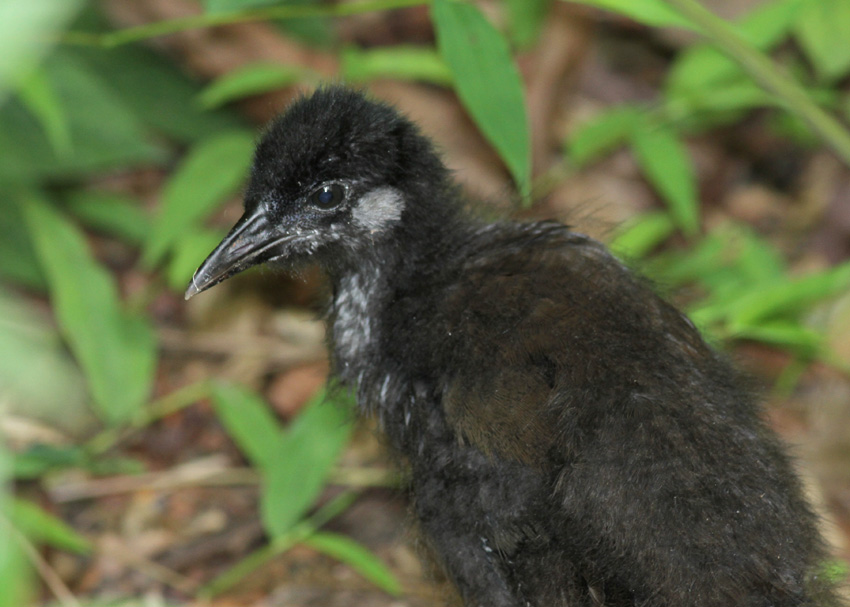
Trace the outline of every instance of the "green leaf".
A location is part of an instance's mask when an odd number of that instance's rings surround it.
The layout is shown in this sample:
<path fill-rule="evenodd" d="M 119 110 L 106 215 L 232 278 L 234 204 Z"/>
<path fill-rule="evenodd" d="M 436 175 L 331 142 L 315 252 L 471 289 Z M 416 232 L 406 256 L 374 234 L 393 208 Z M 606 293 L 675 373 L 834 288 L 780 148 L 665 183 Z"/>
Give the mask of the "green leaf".
<path fill-rule="evenodd" d="M 635 128 L 644 120 L 644 111 L 637 107 L 628 105 L 607 109 L 581 125 L 569 138 L 567 146 L 570 159 L 576 166 L 581 167 L 609 152 L 618 146 L 626 142 Z"/>
<path fill-rule="evenodd" d="M 523 195 L 527 197 L 530 191 L 531 164 L 529 131 L 520 76 L 512 60 L 506 41 L 474 5 L 450 0 L 434 0 L 431 9 L 440 53 L 452 71 L 457 94 L 482 132 L 496 149 L 508 168 Z"/>
<path fill-rule="evenodd" d="M 92 550 L 92 544 L 63 521 L 30 502 L 22 499 L 13 499 L 11 513 L 11 521 L 27 538 L 36 543 L 43 543 L 61 549 L 80 554 L 89 554 Z"/>
<path fill-rule="evenodd" d="M 120 194 L 102 191 L 84 190 L 76 190 L 67 196 L 64 202 L 66 209 L 88 227 L 120 238 L 131 244 L 139 245 L 147 238 L 151 228 L 151 222 L 147 214 L 141 207 L 140 202 L 130 197 Z"/>
<path fill-rule="evenodd" d="M 670 127 L 649 123 L 642 123 L 632 132 L 631 143 L 635 156 L 645 175 L 666 202 L 678 226 L 689 236 L 695 235 L 699 230 L 699 213 L 694 172 L 687 149 L 679 140 L 676 133 Z"/>
<path fill-rule="evenodd" d="M 261 503 L 261 513 L 265 528 L 272 538 L 282 537 L 297 523 L 318 497 L 334 464 L 350 436 L 352 411 L 338 402 L 327 400 L 324 393 L 319 393 L 299 415 L 275 450 L 272 459 L 274 465 L 268 468 L 265 477 L 266 484 Z"/>
<path fill-rule="evenodd" d="M 295 66 L 286 66 L 275 63 L 252 63 L 230 72 L 218 78 L 204 89 L 197 98 L 204 108 L 215 108 L 238 99 L 279 89 L 299 82 L 305 77 L 305 69 Z"/>
<path fill-rule="evenodd" d="M 270 410 L 267 404 L 255 393 L 233 384 L 219 383 L 213 387 L 213 404 L 217 414 L 228 434 L 236 443 L 245 455 L 254 465 L 267 470 L 277 464 L 273 458 L 279 445 L 284 439 L 284 434 L 280 424 Z"/>
<path fill-rule="evenodd" d="M 640 259 L 671 236 L 675 230 L 675 225 L 669 214 L 665 212 L 647 212 L 634 217 L 623 226 L 617 233 L 614 239 L 609 243 L 609 247 L 616 255 L 630 259 Z"/>
<path fill-rule="evenodd" d="M 389 594 L 398 597 L 401 593 L 401 585 L 398 580 L 382 561 L 366 548 L 349 537 L 329 532 L 317 532 L 304 539 L 303 543 L 349 565 L 365 578 Z"/>
<path fill-rule="evenodd" d="M 54 150 L 57 155 L 66 155 L 71 149 L 71 134 L 66 114 L 51 84 L 42 70 L 35 69 L 26 76 L 17 90 L 18 96 L 23 104 L 39 122 Z"/>
<path fill-rule="evenodd" d="M 14 474 L 15 478 L 30 480 L 39 478 L 51 470 L 78 467 L 87 467 L 90 462 L 84 450 L 77 446 L 66 446 L 60 447 L 37 444 L 22 452 L 16 454 L 14 461 Z"/>
<path fill-rule="evenodd" d="M 656 27 L 681 27 L 691 29 L 698 29 L 691 22 L 672 8 L 663 0 L 564 0 L 569 2 L 591 6 L 617 13 L 649 26 Z"/>
<path fill-rule="evenodd" d="M 11 488 L 12 454 L 5 448 L 4 441 L 0 441 L 0 607 L 12 607 L 29 604 L 35 601 L 35 593 L 31 591 L 32 576 L 30 570 L 25 566 L 23 556 L 20 549 L 19 535 L 14 527 L 8 523 L 12 502 Z"/>
<path fill-rule="evenodd" d="M 543 26 L 551 4 L 551 0 L 505 0 L 509 17 L 509 29 L 512 40 L 517 47 L 524 48 L 530 47 L 537 41 L 541 30 Z"/>
<path fill-rule="evenodd" d="M 22 215 L 21 210 L 8 193 L 0 190 L 0 278 L 38 290 L 46 290 L 46 281 L 37 258 Z"/>
<path fill-rule="evenodd" d="M 61 330 L 85 372 L 95 404 L 104 420 L 114 425 L 128 420 L 145 401 L 151 389 L 156 360 L 155 342 L 152 328 L 144 318 L 127 314 L 121 307 L 112 277 L 91 256 L 84 237 L 73 225 L 43 198 L 33 192 L 19 194 L 17 201 L 21 207 L 38 256 L 48 279 L 51 298 Z"/>
<path fill-rule="evenodd" d="M 222 202 L 237 191 L 244 179 L 251 161 L 254 144 L 253 135 L 242 131 L 236 131 L 213 136 L 196 145 L 163 188 L 162 203 L 143 255 L 143 261 L 147 267 L 152 267 L 161 261 L 175 241 L 212 211 Z"/>
<path fill-rule="evenodd" d="M 753 325 L 762 320 L 778 314 L 785 314 L 797 312 L 807 306 L 846 291 L 850 288 L 850 261 L 821 272 L 790 280 L 778 280 L 771 285 L 761 287 L 735 303 L 730 310 L 730 323 L 736 327 L 745 327 Z"/>
<path fill-rule="evenodd" d="M 791 322 L 774 322 L 747 326 L 739 325 L 734 328 L 733 337 L 737 339 L 746 339 L 760 342 L 790 350 L 807 358 L 814 358 L 822 348 L 824 343 L 824 335 L 817 331 Z"/>
<path fill-rule="evenodd" d="M 806 0 L 795 26 L 795 34 L 797 39 L 822 80 L 831 82 L 847 74 L 850 69 L 850 15 L 850 0 Z"/>
<path fill-rule="evenodd" d="M 56 41 L 57 35 L 84 5 L 83 0 L 29 0 L 25 2 L 7 1 L 0 3 L 0 104 L 1 106 L 9 89 L 13 86 L 32 69 Z"/>
<path fill-rule="evenodd" d="M 344 79 L 351 82 L 366 81 L 378 78 L 391 78 L 405 80 L 429 82 L 440 85 L 452 85 L 452 73 L 444 61 L 433 49 L 409 46 L 395 46 L 391 47 L 362 50 L 355 47 L 349 47 L 343 50 L 342 55 L 341 72 Z"/>

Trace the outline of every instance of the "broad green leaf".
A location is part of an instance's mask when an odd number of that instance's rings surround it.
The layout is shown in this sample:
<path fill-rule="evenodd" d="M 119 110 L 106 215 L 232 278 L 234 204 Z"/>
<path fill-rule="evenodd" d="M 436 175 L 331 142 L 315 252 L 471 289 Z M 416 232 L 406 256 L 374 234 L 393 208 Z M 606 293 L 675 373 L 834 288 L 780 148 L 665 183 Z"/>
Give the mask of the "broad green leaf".
<path fill-rule="evenodd" d="M 43 63 L 43 70 L 64 111 L 72 144 L 71 154 L 56 154 L 41 125 L 17 98 L 11 98 L 0 109 L 0 159 L 0 183 L 18 184 L 86 175 L 93 172 L 143 163 L 162 162 L 166 157 L 163 148 L 149 143 L 144 126 L 122 100 L 113 93 L 108 84 L 101 76 L 67 53 L 56 52 Z"/>
<path fill-rule="evenodd" d="M 241 131 L 236 131 L 213 136 L 195 146 L 163 188 L 161 205 L 143 255 L 143 261 L 150 268 L 161 261 L 175 241 L 187 230 L 195 226 L 221 203 L 236 192 L 245 178 L 252 156 L 254 139 L 251 134 Z"/>
<path fill-rule="evenodd" d="M 205 258 L 221 241 L 225 235 L 224 231 L 198 228 L 185 233 L 179 240 L 174 243 L 171 259 L 168 264 L 166 275 L 169 287 L 181 293 L 186 287 L 190 278 Z"/>
<path fill-rule="evenodd" d="M 0 278 L 18 284 L 38 290 L 46 290 L 46 281 L 37 258 L 22 215 L 21 210 L 8 193 L 0 189 Z"/>
<path fill-rule="evenodd" d="M 213 388 L 213 404 L 220 420 L 229 435 L 253 464 L 267 471 L 277 463 L 273 458 L 279 445 L 284 439 L 284 434 L 280 424 L 270 410 L 268 406 L 256 393 L 232 384 L 220 383 Z"/>
<path fill-rule="evenodd" d="M 215 108 L 238 99 L 279 89 L 297 83 L 303 79 L 305 75 L 304 69 L 296 66 L 287 66 L 275 63 L 253 63 L 227 73 L 217 79 L 209 85 L 199 94 L 198 99 L 202 106 L 206 108 Z"/>
<path fill-rule="evenodd" d="M 102 191 L 84 190 L 76 190 L 67 196 L 64 202 L 66 209 L 88 227 L 115 236 L 135 245 L 139 245 L 147 238 L 151 228 L 151 222 L 148 216 L 141 207 L 140 202 L 126 195 Z"/>
<path fill-rule="evenodd" d="M 130 418 L 146 400 L 151 388 L 156 359 L 156 349 L 152 328 L 144 318 L 128 314 L 122 309 L 113 279 L 92 257 L 84 237 L 72 224 L 43 198 L 31 191 L 17 196 L 39 259 L 48 278 L 50 294 L 60 328 L 68 343 L 85 372 L 94 401 L 103 419 L 111 424 L 118 424 Z"/>
<path fill-rule="evenodd" d="M 30 71 L 47 52 L 57 39 L 57 35 L 84 5 L 83 0 L 28 0 L 24 3 L 13 0 L 4 0 L 0 5 L 0 104 L 1 106 L 9 89 Z"/>
<path fill-rule="evenodd" d="M 200 84 L 181 71 L 175 62 L 168 59 L 165 55 L 143 45 L 125 45 L 105 52 L 98 48 L 74 48 L 72 54 L 96 72 L 108 86 L 111 93 L 133 112 L 137 120 L 168 137 L 181 143 L 192 143 L 209 137 L 217 133 L 247 127 L 247 122 L 236 113 L 226 109 L 216 110 L 203 109 L 197 102 L 197 97 L 202 88 Z M 91 29 L 109 29 L 109 23 L 87 25 Z"/>
<path fill-rule="evenodd" d="M 691 22 L 680 14 L 663 0 L 564 0 L 568 2 L 591 6 L 617 13 L 649 26 L 658 27 L 681 27 L 689 29 L 698 29 Z"/>
<path fill-rule="evenodd" d="M 349 565 L 365 578 L 386 592 L 394 596 L 399 596 L 402 590 L 400 582 L 380 559 L 373 553 L 359 543 L 348 537 L 334 533 L 326 532 L 317 532 L 304 539 L 303 543 Z"/>
<path fill-rule="evenodd" d="M 626 223 L 617 233 L 614 239 L 609 243 L 609 247 L 614 253 L 627 259 L 640 259 L 671 236 L 675 230 L 675 225 L 669 214 L 665 212 L 649 212 L 639 215 Z"/>
<path fill-rule="evenodd" d="M 634 106 L 625 105 L 606 110 L 581 125 L 569 138 L 567 144 L 570 160 L 577 166 L 583 166 L 605 154 L 627 141 L 635 128 L 645 119 L 643 110 Z"/>
<path fill-rule="evenodd" d="M 551 4 L 551 0 L 506 0 L 509 19 L 509 29 L 513 43 L 520 48 L 527 48 L 536 42 L 543 26 Z"/>
<path fill-rule="evenodd" d="M 12 501 L 11 516 L 12 523 L 30 540 L 39 544 L 47 544 L 57 548 L 80 554 L 86 554 L 92 551 L 92 544 L 63 521 L 32 503 L 22 499 L 16 499 Z"/>
<path fill-rule="evenodd" d="M 521 80 L 505 40 L 473 4 L 448 0 L 434 0 L 431 8 L 440 54 L 452 71 L 456 92 L 478 126 L 503 159 L 523 195 L 528 196 L 530 189 L 531 164 L 529 131 Z"/>
<path fill-rule="evenodd" d="M 671 128 L 659 124 L 643 123 L 632 132 L 631 143 L 635 156 L 645 175 L 666 202 L 675 221 L 685 234 L 693 237 L 699 230 L 699 210 L 696 189 L 696 180 L 688 151 Z"/>
<path fill-rule="evenodd" d="M 22 103 L 39 122 L 56 154 L 61 156 L 67 154 L 71 148 L 71 138 L 70 129 L 65 111 L 43 70 L 35 69 L 24 78 L 16 91 Z"/>
<path fill-rule="evenodd" d="M 795 25 L 795 35 L 800 44 L 821 78 L 826 81 L 832 81 L 845 75 L 850 71 L 850 17 L 850 0 L 805 0 L 801 11 Z"/>
<path fill-rule="evenodd" d="M 390 47 L 362 50 L 355 47 L 348 47 L 342 51 L 341 74 L 345 80 L 354 82 L 382 78 L 390 78 L 428 82 L 441 85 L 452 85 L 452 73 L 441 57 L 431 48 L 407 46 Z"/>
<path fill-rule="evenodd" d="M 265 474 L 265 488 L 261 503 L 261 511 L 264 527 L 272 538 L 281 537 L 293 527 L 313 504 L 318 497 L 334 464 L 346 443 L 351 432 L 352 410 L 333 400 L 326 400 L 324 393 L 319 393 L 299 415 L 280 442 L 272 457 L 273 466 L 267 468 Z"/>

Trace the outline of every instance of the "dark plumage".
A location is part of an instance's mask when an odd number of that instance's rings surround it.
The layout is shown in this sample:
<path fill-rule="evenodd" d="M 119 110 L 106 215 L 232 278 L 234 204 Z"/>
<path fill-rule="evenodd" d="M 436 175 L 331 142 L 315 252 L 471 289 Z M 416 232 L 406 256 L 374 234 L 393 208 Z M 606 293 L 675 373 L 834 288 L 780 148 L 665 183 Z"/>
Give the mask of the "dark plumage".
<path fill-rule="evenodd" d="M 268 128 L 257 148 L 242 220 L 197 271 L 187 297 L 249 266 L 264 262 L 317 262 L 327 271 L 334 292 L 329 308 L 330 345 L 335 372 L 343 382 L 356 387 L 361 410 L 375 414 L 392 445 L 410 461 L 416 515 L 467 606 L 496 607 L 610 605 L 672 606 L 776 606 L 837 604 L 832 588 L 817 576 L 825 557 L 814 519 L 786 455 L 732 369 L 705 344 L 691 323 L 628 271 L 597 242 L 556 223 L 484 222 L 465 213 L 458 189 L 427 139 L 391 108 L 343 87 L 330 87 L 298 100 Z"/>

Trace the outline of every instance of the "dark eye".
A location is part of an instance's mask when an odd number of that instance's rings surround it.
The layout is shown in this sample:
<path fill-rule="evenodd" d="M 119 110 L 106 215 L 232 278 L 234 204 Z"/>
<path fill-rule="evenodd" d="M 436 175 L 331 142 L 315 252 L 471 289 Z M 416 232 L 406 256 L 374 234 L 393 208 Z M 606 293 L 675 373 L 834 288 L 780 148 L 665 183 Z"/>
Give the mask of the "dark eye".
<path fill-rule="evenodd" d="M 336 184 L 325 184 L 313 192 L 310 196 L 310 202 L 315 206 L 322 209 L 331 209 L 340 204 L 345 197 L 345 189 L 342 185 Z"/>

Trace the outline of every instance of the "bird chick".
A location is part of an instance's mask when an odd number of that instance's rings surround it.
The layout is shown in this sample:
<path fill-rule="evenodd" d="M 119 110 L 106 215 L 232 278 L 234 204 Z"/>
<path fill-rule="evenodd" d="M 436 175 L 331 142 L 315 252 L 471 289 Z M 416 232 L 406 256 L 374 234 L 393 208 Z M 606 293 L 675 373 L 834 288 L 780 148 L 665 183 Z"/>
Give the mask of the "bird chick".
<path fill-rule="evenodd" d="M 329 343 L 334 371 L 342 382 L 356 388 L 360 410 L 376 416 L 391 445 L 409 461 L 415 514 L 442 564 L 468 607 L 685 606 L 836 606 L 835 590 L 819 575 L 826 555 L 813 516 L 783 449 L 729 365 L 707 346 L 688 319 L 656 295 L 597 242 L 556 222 L 486 222 L 466 212 L 459 190 L 431 144 L 414 125 L 390 107 L 344 87 L 331 86 L 300 99 L 270 125 L 257 146 L 242 218 L 194 274 L 187 298 L 251 266 L 265 262 L 288 267 L 305 262 L 318 263 L 330 278 Z"/>

